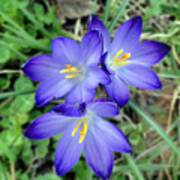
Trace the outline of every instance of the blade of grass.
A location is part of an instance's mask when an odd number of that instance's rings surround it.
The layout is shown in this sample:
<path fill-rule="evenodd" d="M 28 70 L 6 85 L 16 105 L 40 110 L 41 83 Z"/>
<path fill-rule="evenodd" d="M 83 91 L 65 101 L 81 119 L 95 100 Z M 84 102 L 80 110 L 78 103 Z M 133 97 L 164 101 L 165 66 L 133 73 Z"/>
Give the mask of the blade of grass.
<path fill-rule="evenodd" d="M 146 122 L 154 128 L 155 131 L 156 129 L 156 131 L 167 143 L 171 148 L 173 151 L 177 153 L 178 157 L 180 157 L 180 152 L 178 148 L 167 134 L 159 125 L 155 123 L 152 117 L 151 117 L 142 109 L 135 103 L 131 100 L 129 103 L 130 107 L 136 111 Z"/>
<path fill-rule="evenodd" d="M 33 93 L 35 92 L 35 89 L 31 89 L 33 90 L 24 91 L 20 91 L 6 92 L 0 93 L 0 99 L 3 99 L 15 96 L 23 95 Z"/>
<path fill-rule="evenodd" d="M 11 47 L 6 43 L 1 40 L 0 43 L 1 45 L 7 48 L 12 52 L 18 56 L 16 57 L 18 57 L 23 60 L 24 60 L 24 61 L 28 59 L 29 58 L 15 49 Z"/>
<path fill-rule="evenodd" d="M 27 18 L 40 30 L 41 30 L 41 32 L 51 40 L 53 38 L 51 34 L 47 31 L 46 30 L 43 26 L 43 24 L 36 20 L 32 13 L 29 13 L 28 10 L 24 9 L 25 8 L 20 7 L 20 9 Z"/>
<path fill-rule="evenodd" d="M 179 70 L 176 64 L 176 62 L 173 56 L 172 55 L 171 53 L 170 55 L 171 59 L 170 57 L 171 64 L 174 74 L 178 75 L 179 74 Z"/>
<path fill-rule="evenodd" d="M 110 8 L 111 0 L 107 0 L 106 3 L 104 10 L 103 19 L 104 24 L 107 25 L 108 18 L 109 16 Z"/>
<path fill-rule="evenodd" d="M 0 35 L 3 39 L 7 39 L 11 42 L 18 44 L 22 44 L 24 41 L 16 36 L 14 36 L 9 33 L 0 33 Z"/>
<path fill-rule="evenodd" d="M 13 26 L 15 28 L 19 30 L 20 31 L 25 31 L 21 28 L 23 27 L 21 27 L 12 19 L 5 14 L 1 11 L 0 10 L 0 14 L 3 18 L 3 19 Z"/>
<path fill-rule="evenodd" d="M 139 170 L 144 171 L 151 171 L 158 170 L 162 170 L 166 168 L 171 168 L 172 166 L 164 164 L 152 164 L 147 163 L 143 164 L 136 164 L 136 166 L 137 166 Z M 118 166 L 120 167 L 116 166 L 114 167 L 113 172 L 114 173 L 129 171 L 131 167 L 130 165 L 126 165 L 122 166 Z"/>
<path fill-rule="evenodd" d="M 173 168 L 172 167 L 172 172 L 173 178 L 174 180 L 178 180 L 178 166 L 177 166 Z M 176 164 L 176 162 L 177 160 L 174 152 L 172 152 L 172 164 Z"/>
<path fill-rule="evenodd" d="M 16 29 L 6 24 L 7 25 L 3 24 L 2 26 L 11 32 L 22 38 L 26 41 L 28 41 L 28 43 L 32 46 L 30 47 L 37 48 L 44 51 L 49 52 L 50 50 L 48 47 L 41 42 L 35 39 L 25 32 L 26 33 L 18 32 L 20 31 Z"/>
<path fill-rule="evenodd" d="M 91 14 L 94 14 L 96 12 L 97 0 L 93 0 L 93 6 L 92 4 Z"/>
<path fill-rule="evenodd" d="M 129 0 L 123 0 L 122 5 L 121 3 L 120 7 L 117 12 L 111 23 L 109 27 L 109 32 L 111 33 L 119 19 L 124 12 L 125 9 L 129 2 Z"/>
<path fill-rule="evenodd" d="M 33 44 L 31 45 L 34 45 L 42 49 L 42 50 L 49 51 L 49 48 L 45 45 L 35 39 L 33 38 L 35 37 L 30 36 L 25 30 L 12 19 L 10 18 L 5 14 L 1 11 L 0 10 L 0 14 L 5 20 L 6 21 L 12 26 L 6 25 L 8 24 L 3 24 L 3 28 L 4 27 L 17 35 L 20 36 L 28 41 L 29 41 Z"/>
<path fill-rule="evenodd" d="M 124 155 L 128 162 L 131 168 L 134 172 L 137 177 L 138 180 L 144 180 L 144 178 L 141 172 L 136 164 L 135 160 L 133 158 L 130 154 L 124 154 Z"/>

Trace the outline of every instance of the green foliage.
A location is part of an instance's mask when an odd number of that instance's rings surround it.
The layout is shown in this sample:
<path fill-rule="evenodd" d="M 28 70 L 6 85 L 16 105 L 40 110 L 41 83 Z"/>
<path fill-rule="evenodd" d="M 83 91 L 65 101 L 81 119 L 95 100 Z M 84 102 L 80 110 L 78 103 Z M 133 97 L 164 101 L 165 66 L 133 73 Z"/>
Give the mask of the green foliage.
<path fill-rule="evenodd" d="M 7 63 L 8 59 L 9 61 L 10 55 L 10 51 L 9 53 L 8 48 L 7 50 L 4 46 L 0 45 L 0 52 L 1 56 L 0 60 L 0 64 L 4 64 Z"/>
<path fill-rule="evenodd" d="M 63 178 L 58 177 L 54 174 L 51 174 L 49 173 L 45 175 L 41 175 L 36 178 L 32 179 L 35 180 L 60 180 Z"/>
<path fill-rule="evenodd" d="M 15 99 L 12 103 L 10 107 L 10 112 L 14 113 L 21 115 L 24 113 L 26 113 L 30 111 L 34 106 L 34 95 L 32 94 L 28 94 L 26 95 L 22 95 L 15 98 Z M 15 83 L 14 88 L 16 92 L 21 91 L 30 90 L 28 89 L 33 89 L 33 85 L 31 80 L 29 78 L 25 77 L 20 77 L 22 78 L 17 79 Z"/>
<path fill-rule="evenodd" d="M 57 135 L 51 139 L 47 139 L 39 141 L 31 140 L 23 136 L 23 133 L 28 124 L 32 122 L 34 118 L 51 109 L 54 103 L 42 108 L 36 108 L 34 100 L 36 85 L 21 72 L 21 66 L 28 58 L 41 53 L 50 53 L 50 41 L 56 36 L 65 35 L 79 40 L 81 37 L 73 34 L 62 29 L 61 23 L 56 14 L 56 7 L 54 3 L 50 3 L 46 0 L 39 1 L 19 0 L 0 0 L 0 101 L 0 180 L 11 180 L 14 176 L 16 180 L 68 180 L 72 179 L 81 180 L 81 179 L 94 180 L 98 179 L 93 172 L 88 166 L 83 156 L 69 174 L 59 177 L 55 175 L 53 164 L 55 151 L 58 142 L 62 134 Z M 180 47 L 180 31 L 179 27 L 180 17 L 180 2 L 173 0 L 168 1 L 162 0 L 152 0 L 148 1 L 144 0 L 131 1 L 127 0 L 107 0 L 104 7 L 104 12 L 100 14 L 103 20 L 108 27 L 112 36 L 119 25 L 127 19 L 135 15 L 143 15 L 144 27 L 143 39 L 159 40 L 167 43 L 172 46 L 172 50 L 169 56 L 168 56 L 155 67 L 159 76 L 164 83 L 163 90 L 151 93 L 148 97 L 146 92 L 131 88 L 134 100 L 130 102 L 118 117 L 111 119 L 117 121 L 117 125 L 126 133 L 133 148 L 133 155 L 122 155 L 118 153 L 114 155 L 114 168 L 111 180 L 152 179 L 159 177 L 177 180 L 179 179 L 180 160 L 180 149 L 178 145 L 180 132 L 179 119 L 177 107 L 179 96 L 177 92 L 180 81 L 179 61 Z M 92 9 L 94 11 L 99 1 L 95 0 Z M 170 121 L 169 121 L 171 109 L 173 113 Z M 159 107 L 159 100 L 163 105 Z M 174 107 L 172 107 L 174 100 L 175 102 Z M 81 27 L 86 27 L 83 23 Z M 157 102 L 153 100 L 159 98 Z M 163 107 L 169 104 L 168 107 Z"/>

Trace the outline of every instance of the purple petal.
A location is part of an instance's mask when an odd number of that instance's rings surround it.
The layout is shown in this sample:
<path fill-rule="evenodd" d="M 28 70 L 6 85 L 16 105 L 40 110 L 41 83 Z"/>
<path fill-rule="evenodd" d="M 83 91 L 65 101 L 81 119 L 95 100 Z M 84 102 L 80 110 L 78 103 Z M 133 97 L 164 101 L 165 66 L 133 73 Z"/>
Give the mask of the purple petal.
<path fill-rule="evenodd" d="M 99 83 L 100 84 L 107 84 L 111 81 L 110 80 L 107 74 L 108 73 L 106 73 L 101 69 L 97 66 L 90 66 L 87 68 L 87 72 L 86 77 L 83 82 L 88 89 L 92 89 L 97 87 Z"/>
<path fill-rule="evenodd" d="M 42 106 L 51 101 L 53 97 L 54 98 L 58 99 L 65 95 L 68 92 L 73 88 L 74 84 L 72 81 L 61 77 L 56 76 L 58 77 L 54 77 L 42 82 L 38 88 L 36 94 L 36 103 L 38 106 Z"/>
<path fill-rule="evenodd" d="M 96 128 L 100 130 L 101 132 L 101 134 L 108 144 L 110 148 L 114 151 L 119 152 L 123 152 L 128 153 L 132 152 L 132 150 L 127 138 L 121 130 L 111 123 L 110 124 L 107 120 L 103 120 L 99 118 L 96 122 Z"/>
<path fill-rule="evenodd" d="M 149 40 L 137 44 L 134 49 L 133 49 L 131 53 L 132 55 L 131 60 L 132 58 L 132 62 L 136 62 L 136 63 L 145 65 L 150 66 L 154 64 L 159 62 L 165 55 L 167 55 L 170 50 L 170 47 L 167 45 L 163 43 L 155 41 Z"/>
<path fill-rule="evenodd" d="M 140 88 L 147 89 L 158 89 L 162 87 L 161 83 L 155 72 L 148 67 L 146 66 L 134 64 L 130 64 L 125 68 L 121 68 L 121 71 L 118 72 L 119 77 L 123 79 L 125 81 L 133 86 Z"/>
<path fill-rule="evenodd" d="M 62 131 L 64 131 L 72 122 L 72 118 L 70 117 L 63 116 L 58 114 L 54 112 L 48 112 L 50 113 L 46 113 L 38 117 L 29 125 L 24 134 L 26 136 L 29 138 L 34 139 L 39 139 L 48 138 L 56 135 Z"/>
<path fill-rule="evenodd" d="M 55 108 L 54 106 L 52 110 L 67 116 L 81 117 L 80 116 L 84 115 L 85 111 L 85 106 L 83 109 L 81 105 L 79 106 L 74 105 L 70 104 L 59 104 L 55 106 Z"/>
<path fill-rule="evenodd" d="M 128 102 L 129 98 L 129 90 L 125 83 L 122 80 L 115 76 L 111 76 L 111 81 L 112 79 L 111 83 L 105 86 L 107 93 L 110 97 L 113 100 L 121 107 L 125 105 Z"/>
<path fill-rule="evenodd" d="M 101 101 L 101 99 L 88 104 L 87 107 L 89 109 L 94 112 L 98 115 L 104 117 L 110 117 L 115 116 L 119 114 L 118 108 L 116 104 L 117 103 L 115 103 L 111 101 Z"/>
<path fill-rule="evenodd" d="M 108 145 L 102 135 L 98 129 L 94 129 L 93 131 L 88 130 L 87 137 L 85 143 L 84 150 L 86 159 L 89 165 L 98 176 L 103 179 L 108 179 L 110 176 L 112 172 L 113 164 L 113 155 Z"/>
<path fill-rule="evenodd" d="M 108 68 L 107 64 L 106 66 L 106 62 L 108 55 L 108 53 L 104 53 L 101 57 L 100 61 L 101 63 L 101 67 L 103 71 L 105 71 L 109 76 L 111 73 L 110 68 Z"/>
<path fill-rule="evenodd" d="M 78 130 L 76 133 L 72 138 L 72 132 L 75 126 L 75 124 L 72 125 L 74 126 L 70 126 L 64 133 L 59 142 L 56 150 L 55 159 L 55 165 L 57 174 L 61 176 L 62 175 L 66 173 L 68 171 L 76 164 L 80 157 L 84 143 L 83 142 L 79 144 L 80 133 Z"/>
<path fill-rule="evenodd" d="M 32 58 L 27 61 L 22 67 L 22 69 L 26 75 L 30 77 L 33 80 L 38 81 L 42 81 L 52 76 L 54 76 L 59 73 L 60 68 L 59 65 L 54 62 L 51 55 L 43 54 L 44 55 L 39 55 Z"/>
<path fill-rule="evenodd" d="M 138 17 L 134 17 L 122 24 L 119 29 L 118 29 L 116 33 L 113 41 L 111 47 L 111 53 L 113 57 L 120 49 L 123 49 L 125 53 L 126 52 L 130 52 L 133 47 L 135 46 L 138 41 L 139 40 L 142 29 L 142 20 L 140 16 L 136 16 Z"/>
<path fill-rule="evenodd" d="M 66 99 L 66 103 L 72 103 L 70 104 L 81 103 L 88 102 L 92 101 L 96 94 L 96 93 L 95 89 L 87 89 L 86 85 L 85 87 L 83 83 L 82 83 L 80 84 L 75 87 L 67 94 Z"/>
<path fill-rule="evenodd" d="M 110 44 L 111 42 L 109 33 L 106 27 L 101 20 L 97 17 L 93 15 L 91 15 L 88 22 L 88 29 L 91 30 L 97 30 L 102 33 L 103 38 L 104 52 L 108 51 L 109 49 Z"/>
<path fill-rule="evenodd" d="M 98 31 L 88 31 L 84 36 L 81 42 L 82 56 L 83 61 L 85 61 L 87 65 L 88 64 L 98 64 L 100 62 L 100 58 L 102 54 L 103 50 L 103 47 L 102 38 Z"/>
<path fill-rule="evenodd" d="M 51 45 L 51 48 L 53 52 L 53 57 L 55 61 L 63 67 L 66 65 L 64 64 L 71 64 L 73 65 L 79 63 L 79 62 L 81 59 L 80 57 L 81 53 L 81 49 L 79 44 L 74 40 L 70 38 L 66 37 L 56 37 L 58 38 L 54 38 Z"/>

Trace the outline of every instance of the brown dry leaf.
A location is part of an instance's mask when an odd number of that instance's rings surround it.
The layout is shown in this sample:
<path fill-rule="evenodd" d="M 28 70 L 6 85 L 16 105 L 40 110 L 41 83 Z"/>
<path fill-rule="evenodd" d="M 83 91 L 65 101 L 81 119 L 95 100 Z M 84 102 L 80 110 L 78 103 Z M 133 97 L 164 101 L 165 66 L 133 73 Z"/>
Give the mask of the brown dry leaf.
<path fill-rule="evenodd" d="M 91 14 L 91 13 L 93 2 L 88 0 L 56 0 L 56 5 L 57 13 L 60 19 L 65 18 L 73 19 L 78 18 L 85 16 L 87 16 Z M 98 4 L 96 7 L 96 10 L 100 9 L 99 8 Z"/>

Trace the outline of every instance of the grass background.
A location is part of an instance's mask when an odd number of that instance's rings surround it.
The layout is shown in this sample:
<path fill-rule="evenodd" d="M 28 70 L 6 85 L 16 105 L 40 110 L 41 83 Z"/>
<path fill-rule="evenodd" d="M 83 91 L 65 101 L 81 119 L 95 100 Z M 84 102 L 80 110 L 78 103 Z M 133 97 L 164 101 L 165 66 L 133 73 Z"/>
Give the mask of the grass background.
<path fill-rule="evenodd" d="M 57 1 L 39 0 L 0 0 L 0 180 L 91 180 L 98 179 L 88 166 L 83 156 L 74 168 L 68 173 L 62 177 L 56 177 L 53 165 L 55 149 L 60 136 L 45 140 L 37 141 L 33 141 L 24 137 L 23 132 L 25 128 L 35 117 L 47 111 L 59 101 L 54 101 L 47 106 L 42 108 L 36 108 L 34 102 L 34 92 L 38 85 L 26 77 L 21 70 L 21 65 L 31 57 L 43 53 L 50 53 L 50 43 L 53 38 L 60 35 L 69 36 L 79 41 L 87 29 L 87 17 L 79 13 L 76 19 L 66 18 L 65 13 L 59 13 L 58 8 L 63 2 L 62 0 Z M 172 48 L 171 52 L 158 64 L 153 67 L 159 76 L 163 84 L 163 89 L 156 91 L 148 91 L 130 87 L 131 91 L 131 100 L 121 111 L 120 115 L 110 120 L 123 130 L 128 137 L 133 147 L 133 152 L 131 155 L 121 154 L 114 154 L 115 162 L 111 180 L 152 180 L 156 179 L 161 180 L 178 180 L 180 177 L 180 109 L 179 105 L 180 93 L 180 2 L 177 0 L 110 0 L 81 1 L 80 12 L 86 12 L 94 13 L 100 17 L 107 26 L 113 38 L 115 30 L 124 21 L 136 15 L 141 15 L 143 19 L 143 33 L 141 37 L 142 40 L 148 39 L 157 40 L 169 44 Z M 97 96 L 105 96 L 103 89 L 97 89 Z M 91 4 L 90 8 L 83 8 L 87 3 Z M 72 3 L 68 8 L 72 9 L 76 3 Z"/>

